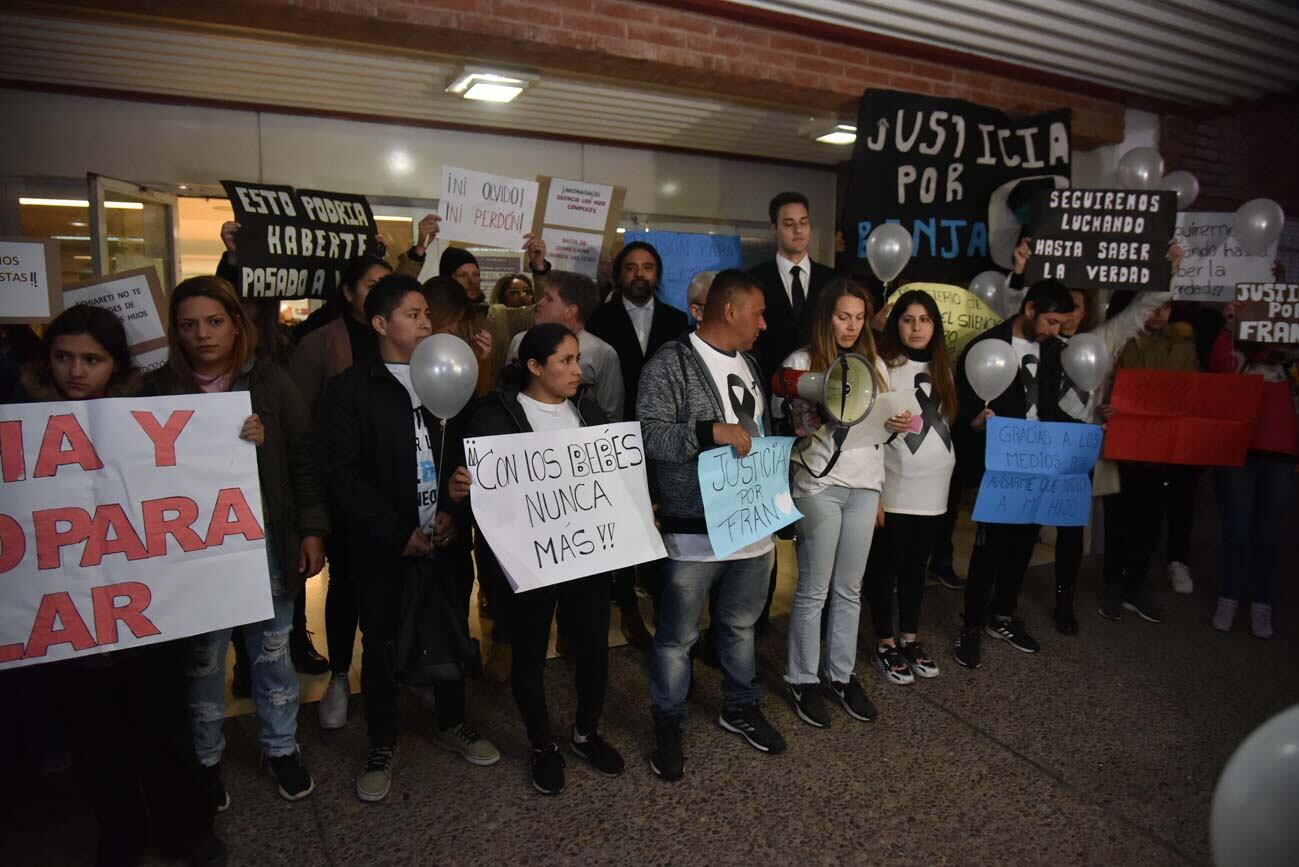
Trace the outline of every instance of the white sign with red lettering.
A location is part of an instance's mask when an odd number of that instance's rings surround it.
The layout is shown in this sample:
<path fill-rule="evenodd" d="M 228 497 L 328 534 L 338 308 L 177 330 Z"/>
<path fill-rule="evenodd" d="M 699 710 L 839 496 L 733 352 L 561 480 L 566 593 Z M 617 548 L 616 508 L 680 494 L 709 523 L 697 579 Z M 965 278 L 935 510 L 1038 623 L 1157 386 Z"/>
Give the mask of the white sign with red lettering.
<path fill-rule="evenodd" d="M 439 231 L 444 240 L 516 250 L 523 249 L 524 234 L 531 231 L 538 197 L 538 182 L 444 166 L 442 173 L 442 189 L 439 205 L 441 221 Z"/>
<path fill-rule="evenodd" d="M 251 408 L 246 393 L 41 403 L 0 407 L 0 669 L 53 661 L 175 639 L 273 616 L 255 446 L 237 435 Z"/>

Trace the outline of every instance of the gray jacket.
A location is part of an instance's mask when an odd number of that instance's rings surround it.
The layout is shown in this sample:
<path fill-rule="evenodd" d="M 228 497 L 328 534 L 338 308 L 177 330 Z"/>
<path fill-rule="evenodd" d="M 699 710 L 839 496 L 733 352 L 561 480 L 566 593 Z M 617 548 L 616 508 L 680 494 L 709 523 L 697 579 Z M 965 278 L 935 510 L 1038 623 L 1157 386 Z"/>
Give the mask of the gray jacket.
<path fill-rule="evenodd" d="M 726 421 L 723 400 L 703 359 L 691 344 L 687 334 L 663 346 L 646 364 L 640 377 L 636 407 L 654 485 L 660 523 L 663 533 L 707 533 L 707 528 L 698 480 L 698 457 L 700 453 L 716 447 L 712 434 L 712 424 Z M 760 369 L 752 357 L 743 354 L 756 382 L 763 382 Z M 762 430 L 769 433 L 772 429 L 768 401 L 764 401 Z"/>

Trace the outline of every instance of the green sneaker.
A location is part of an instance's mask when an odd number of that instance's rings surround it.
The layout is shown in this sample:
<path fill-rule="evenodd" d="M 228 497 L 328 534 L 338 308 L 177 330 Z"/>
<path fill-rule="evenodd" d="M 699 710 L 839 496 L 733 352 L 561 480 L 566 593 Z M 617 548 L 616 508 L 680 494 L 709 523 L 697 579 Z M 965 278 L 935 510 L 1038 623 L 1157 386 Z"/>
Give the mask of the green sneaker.
<path fill-rule="evenodd" d="M 365 802 L 377 802 L 382 800 L 388 795 L 391 788 L 393 771 L 395 767 L 397 749 L 395 745 L 371 747 L 365 769 L 356 779 L 355 787 L 358 798 Z"/>
<path fill-rule="evenodd" d="M 492 744 L 476 732 L 474 728 L 465 722 L 444 730 L 435 729 L 433 739 L 436 744 L 449 751 L 457 753 L 470 763 L 481 766 L 490 766 L 500 760 L 500 753 Z"/>

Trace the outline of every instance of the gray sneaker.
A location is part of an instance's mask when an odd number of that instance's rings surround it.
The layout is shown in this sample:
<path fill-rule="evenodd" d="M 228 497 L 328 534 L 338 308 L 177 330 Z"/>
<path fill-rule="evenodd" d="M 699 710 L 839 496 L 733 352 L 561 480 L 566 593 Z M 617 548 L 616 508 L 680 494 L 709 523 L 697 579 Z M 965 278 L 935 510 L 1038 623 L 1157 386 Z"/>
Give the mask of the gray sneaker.
<path fill-rule="evenodd" d="M 389 746 L 371 746 L 365 769 L 357 778 L 355 785 L 357 797 L 364 802 L 377 802 L 383 800 L 391 789 L 392 777 L 396 762 L 397 749 L 395 745 Z"/>
<path fill-rule="evenodd" d="M 436 744 L 449 751 L 457 753 L 470 763 L 481 766 L 490 766 L 500 760 L 500 753 L 492 744 L 476 732 L 474 728 L 465 722 L 444 730 L 435 729 L 433 739 Z"/>
<path fill-rule="evenodd" d="M 320 727 L 324 730 L 335 730 L 343 728 L 347 721 L 350 692 L 350 686 L 348 674 L 333 674 L 326 690 L 318 704 L 318 714 Z"/>

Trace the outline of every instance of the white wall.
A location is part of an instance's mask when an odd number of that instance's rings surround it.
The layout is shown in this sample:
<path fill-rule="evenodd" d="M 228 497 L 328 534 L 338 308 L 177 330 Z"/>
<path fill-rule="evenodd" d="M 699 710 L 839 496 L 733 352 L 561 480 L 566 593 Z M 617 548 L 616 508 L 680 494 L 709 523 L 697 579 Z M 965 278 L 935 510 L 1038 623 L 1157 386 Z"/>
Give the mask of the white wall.
<path fill-rule="evenodd" d="M 0 175 L 82 179 L 88 171 L 147 184 L 214 184 L 224 177 L 383 196 L 434 198 L 439 194 L 440 167 L 445 164 L 520 177 L 543 174 L 625 185 L 627 211 L 721 221 L 765 221 L 767 202 L 777 191 L 800 189 L 811 201 L 816 233 L 814 256 L 831 261 L 836 183 L 832 170 L 805 169 L 717 157 L 680 155 L 655 151 L 280 114 L 189 107 L 0 89 L 0 113 L 8 129 L 0 144 Z"/>

